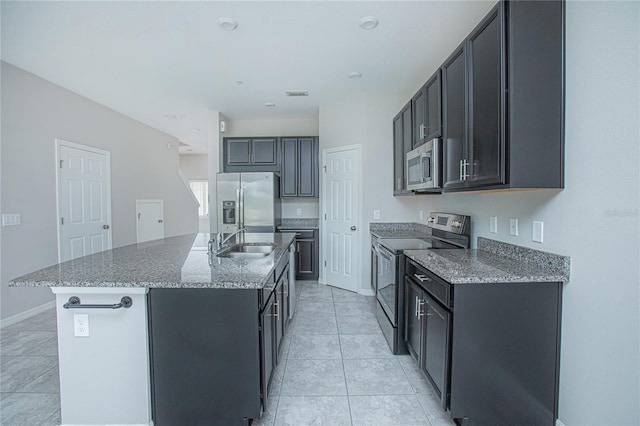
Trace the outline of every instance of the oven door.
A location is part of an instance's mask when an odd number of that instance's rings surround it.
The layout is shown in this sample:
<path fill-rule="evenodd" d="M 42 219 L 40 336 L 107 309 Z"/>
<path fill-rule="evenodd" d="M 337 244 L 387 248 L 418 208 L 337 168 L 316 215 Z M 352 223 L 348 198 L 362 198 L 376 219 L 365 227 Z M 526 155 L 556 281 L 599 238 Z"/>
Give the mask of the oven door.
<path fill-rule="evenodd" d="M 397 303 L 397 288 L 396 275 L 397 256 L 379 244 L 376 247 L 377 257 L 376 255 L 377 263 L 376 277 L 377 287 L 376 292 L 378 301 L 384 310 L 387 316 L 391 321 L 394 327 L 397 327 L 396 309 Z"/>

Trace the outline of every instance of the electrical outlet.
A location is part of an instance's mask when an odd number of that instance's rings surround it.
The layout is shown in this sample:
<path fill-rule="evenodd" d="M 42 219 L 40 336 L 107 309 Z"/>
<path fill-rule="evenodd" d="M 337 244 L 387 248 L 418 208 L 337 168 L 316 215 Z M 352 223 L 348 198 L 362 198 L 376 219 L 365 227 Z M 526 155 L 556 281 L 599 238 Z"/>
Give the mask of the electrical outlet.
<path fill-rule="evenodd" d="M 380 219 L 380 210 L 373 210 L 373 219 Z"/>
<path fill-rule="evenodd" d="M 490 219 L 490 232 L 493 233 L 498 233 L 497 228 L 497 217 L 495 216 L 491 216 Z"/>
<path fill-rule="evenodd" d="M 74 337 L 89 337 L 89 319 L 88 314 L 74 314 Z"/>
<path fill-rule="evenodd" d="M 532 224 L 532 241 L 536 242 L 543 243 L 543 222 L 541 221 L 533 221 Z"/>
<path fill-rule="evenodd" d="M 302 214 L 302 210 L 301 208 L 297 208 L 296 212 L 297 216 L 301 216 Z"/>
<path fill-rule="evenodd" d="M 514 236 L 518 236 L 518 219 L 516 218 L 510 218 L 510 235 Z"/>
<path fill-rule="evenodd" d="M 21 217 L 20 213 L 16 213 L 12 214 L 2 214 L 2 226 L 9 226 L 20 225 L 21 223 Z"/>

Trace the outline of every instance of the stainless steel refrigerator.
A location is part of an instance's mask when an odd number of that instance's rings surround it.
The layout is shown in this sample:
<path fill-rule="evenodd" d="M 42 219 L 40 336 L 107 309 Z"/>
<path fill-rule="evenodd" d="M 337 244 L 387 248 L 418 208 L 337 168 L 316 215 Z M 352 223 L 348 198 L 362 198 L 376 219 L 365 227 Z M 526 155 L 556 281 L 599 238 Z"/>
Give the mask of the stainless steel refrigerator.
<path fill-rule="evenodd" d="M 231 233 L 245 227 L 248 232 L 276 232 L 276 228 L 281 224 L 280 180 L 277 174 L 270 172 L 245 172 L 241 173 L 217 173 L 217 207 L 218 227 L 217 232 Z"/>

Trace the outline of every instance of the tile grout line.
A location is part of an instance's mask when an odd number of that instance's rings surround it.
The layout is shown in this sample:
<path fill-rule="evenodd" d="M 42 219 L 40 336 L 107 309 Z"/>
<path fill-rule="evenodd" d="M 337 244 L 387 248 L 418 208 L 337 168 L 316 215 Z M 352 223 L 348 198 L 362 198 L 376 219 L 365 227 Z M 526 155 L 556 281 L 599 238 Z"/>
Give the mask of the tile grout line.
<path fill-rule="evenodd" d="M 343 367 L 343 374 L 345 386 L 346 395 L 347 403 L 350 419 L 350 424 L 353 425 L 353 416 L 351 408 L 349 389 L 348 384 L 346 378 L 346 370 L 344 364 L 344 356 L 342 351 L 342 347 L 339 328 L 338 327 L 338 320 L 336 308 L 336 303 L 334 295 L 332 288 L 331 293 L 333 302 L 335 319 L 336 319 L 336 324 L 338 343 L 340 350 L 342 369 Z"/>

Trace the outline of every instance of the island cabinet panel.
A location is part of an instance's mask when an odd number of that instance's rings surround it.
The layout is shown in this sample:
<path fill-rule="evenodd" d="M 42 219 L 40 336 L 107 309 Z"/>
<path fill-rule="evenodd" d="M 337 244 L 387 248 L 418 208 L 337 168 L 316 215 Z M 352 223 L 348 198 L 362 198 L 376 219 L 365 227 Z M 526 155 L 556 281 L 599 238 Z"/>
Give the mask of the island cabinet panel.
<path fill-rule="evenodd" d="M 245 419 L 258 419 L 261 412 L 261 372 L 259 324 L 259 292 L 255 290 L 231 289 L 154 289 L 149 291 L 149 317 L 152 378 L 152 400 L 154 424 L 158 426 L 197 424 L 243 425 Z"/>

